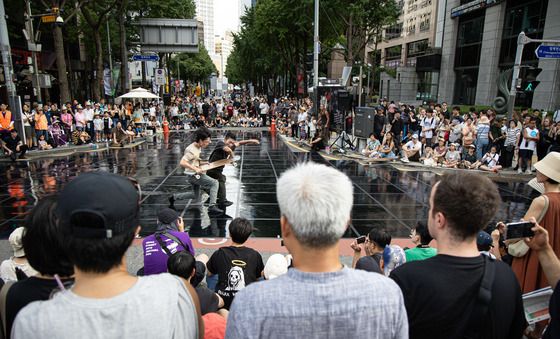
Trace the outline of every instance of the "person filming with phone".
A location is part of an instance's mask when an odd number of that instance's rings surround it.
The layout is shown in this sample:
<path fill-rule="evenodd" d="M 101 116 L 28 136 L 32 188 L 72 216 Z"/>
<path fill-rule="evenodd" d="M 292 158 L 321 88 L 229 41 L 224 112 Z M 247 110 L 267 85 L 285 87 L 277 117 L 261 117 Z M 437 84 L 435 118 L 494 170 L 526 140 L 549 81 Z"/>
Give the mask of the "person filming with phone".
<path fill-rule="evenodd" d="M 354 252 L 352 264 L 352 268 L 364 270 L 366 271 L 379 273 L 383 274 L 380 262 L 383 256 L 383 252 L 386 246 L 390 244 L 392 239 L 390 234 L 384 230 L 373 229 L 367 236 L 358 237 L 355 241 L 350 244 Z M 363 247 L 365 256 L 361 257 Z"/>
<path fill-rule="evenodd" d="M 560 152 L 551 152 L 544 158 L 535 164 L 537 171 L 536 176 L 537 182 L 544 185 L 544 193 L 540 196 L 534 199 L 525 215 L 523 219 L 528 221 L 532 216 L 549 234 L 550 244 L 556 253 L 560 253 Z M 527 293 L 550 285 L 538 261 L 538 254 L 532 251 L 522 240 L 509 245 L 508 252 L 514 256 L 512 264 L 512 268 L 517 277 L 523 293 Z"/>

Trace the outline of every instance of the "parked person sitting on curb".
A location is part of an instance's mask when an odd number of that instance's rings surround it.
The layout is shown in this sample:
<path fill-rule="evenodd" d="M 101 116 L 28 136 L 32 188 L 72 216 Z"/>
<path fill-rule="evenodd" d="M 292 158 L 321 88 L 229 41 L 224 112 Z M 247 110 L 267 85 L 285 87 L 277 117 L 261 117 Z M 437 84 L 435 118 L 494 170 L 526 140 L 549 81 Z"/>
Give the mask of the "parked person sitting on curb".
<path fill-rule="evenodd" d="M 64 248 L 74 266 L 75 283 L 71 289 L 56 293 L 52 299 L 33 303 L 22 309 L 16 318 L 12 332 L 14 338 L 33 338 L 44 339 L 73 337 L 82 338 L 132 338 L 136 337 L 169 338 L 202 338 L 204 327 L 200 315 L 200 309 L 196 293 L 189 283 L 167 273 L 145 277 L 134 277 L 127 272 L 125 254 L 139 231 L 139 204 L 141 197 L 135 185 L 127 178 L 101 171 L 82 174 L 67 184 L 58 197 L 55 215 L 64 237 Z"/>
<path fill-rule="evenodd" d="M 471 166 L 471 167 L 475 169 L 477 168 L 481 170 L 486 171 L 497 173 L 498 171 L 502 169 L 502 166 L 498 165 L 499 159 L 499 155 L 496 150 L 496 146 L 492 146 L 489 152 L 484 155 L 481 159 Z"/>
<path fill-rule="evenodd" d="M 379 148 L 381 145 L 379 141 L 375 138 L 375 134 L 374 133 L 370 133 L 368 141 L 366 146 L 362 151 L 362 155 L 372 158 L 377 156 L 378 154 Z"/>
<path fill-rule="evenodd" d="M 144 275 L 159 274 L 167 271 L 167 267 L 168 257 L 177 252 L 182 251 L 188 251 L 194 256 L 195 251 L 188 233 L 184 233 L 184 221 L 175 210 L 168 208 L 163 208 L 158 212 L 157 219 L 157 228 L 155 233 L 143 239 L 142 245 L 144 258 Z"/>
<path fill-rule="evenodd" d="M 53 218 L 53 210 L 55 209 L 57 197 L 51 195 L 41 199 L 26 218 L 25 223 L 25 233 L 22 238 L 22 242 L 26 257 L 30 265 L 40 273 L 12 284 L 6 283 L 3 287 L 5 296 L 5 314 L 0 315 L 6 320 L 5 337 L 10 338 L 12 325 L 18 313 L 27 305 L 35 301 L 51 299 L 53 292 L 58 292 L 60 288 L 56 276 L 62 284 L 67 288 L 73 284 L 73 267 L 66 254 L 63 247 L 63 238 L 59 226 Z"/>
<path fill-rule="evenodd" d="M 418 222 L 415 227 L 411 231 L 410 235 L 411 241 L 417 246 L 414 248 L 405 250 L 406 262 L 410 262 L 420 260 L 424 260 L 432 257 L 437 255 L 437 249 L 429 246 L 430 243 L 433 239 L 429 232 L 428 228 L 426 224 L 422 222 Z"/>
<path fill-rule="evenodd" d="M 19 154 L 19 159 L 25 159 L 25 155 L 28 148 L 27 145 L 24 145 L 23 142 L 19 136 L 16 129 L 12 129 L 9 134 L 10 135 L 3 140 L 0 140 L 1 145 L 5 154 L 10 157 L 11 160 L 14 161 L 18 158 L 18 152 Z"/>
<path fill-rule="evenodd" d="M 253 231 L 253 226 L 246 218 L 237 218 L 232 220 L 229 226 L 229 231 L 232 241 L 232 245 L 220 248 L 212 254 L 207 264 L 208 276 L 218 274 L 218 282 L 216 286 L 216 291 L 223 299 L 225 304 L 224 308 L 229 309 L 233 300 L 237 293 L 248 285 L 258 280 L 262 275 L 264 267 L 262 256 L 255 250 L 244 245 Z"/>
<path fill-rule="evenodd" d="M 414 134 L 411 141 L 410 141 L 404 145 L 402 150 L 401 155 L 402 156 L 401 161 L 406 163 L 410 161 L 412 161 L 419 162 L 420 158 L 420 150 L 422 145 L 421 144 L 418 140 L 418 135 Z"/>
<path fill-rule="evenodd" d="M 477 166 L 478 166 L 477 162 L 476 153 L 475 151 L 476 147 L 473 143 L 467 146 L 464 146 L 467 150 L 462 161 L 461 162 L 461 167 L 467 169 L 474 169 L 476 165 Z"/>
<path fill-rule="evenodd" d="M 460 163 L 461 159 L 461 156 L 459 151 L 457 150 L 458 144 L 453 143 L 449 145 L 449 149 L 445 155 L 445 159 L 443 163 L 443 167 L 452 168 L 457 168 Z"/>

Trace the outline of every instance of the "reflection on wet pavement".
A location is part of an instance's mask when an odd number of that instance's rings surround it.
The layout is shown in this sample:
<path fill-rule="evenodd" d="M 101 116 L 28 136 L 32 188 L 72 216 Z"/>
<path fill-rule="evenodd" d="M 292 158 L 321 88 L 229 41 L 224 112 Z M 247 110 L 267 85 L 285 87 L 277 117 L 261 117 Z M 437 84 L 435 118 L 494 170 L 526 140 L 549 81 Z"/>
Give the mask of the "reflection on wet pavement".
<path fill-rule="evenodd" d="M 257 229 L 255 236 L 275 237 L 280 234 L 279 220 L 280 214 L 275 193 L 275 185 L 278 176 L 297 162 L 310 160 L 336 167 L 347 174 L 354 183 L 354 206 L 352 216 L 352 224 L 346 235 L 351 237 L 368 232 L 372 228 L 385 228 L 395 237 L 406 237 L 417 220 L 427 220 L 429 192 L 438 175 L 424 171 L 410 171 L 402 172 L 387 164 L 366 167 L 351 161 L 326 161 L 320 155 L 292 151 L 279 138 L 268 133 L 249 130 L 245 132 L 238 131 L 238 140 L 253 138 L 261 139 L 261 145 L 246 145 L 235 151 L 240 157 L 236 166 L 226 166 L 224 172 L 227 178 L 226 187 L 228 200 L 235 202 L 226 211 L 230 217 L 244 217 L 250 219 Z M 26 214 L 42 196 L 58 192 L 69 180 L 83 172 L 94 171 L 105 171 L 137 178 L 142 187 L 143 195 L 141 214 L 142 235 L 149 234 L 154 230 L 157 211 L 168 205 L 168 198 L 171 193 L 189 192 L 191 188 L 178 165 L 185 147 L 189 144 L 189 133 L 173 133 L 168 138 L 154 137 L 136 148 L 126 149 L 111 149 L 103 151 L 74 154 L 69 156 L 16 163 L 0 162 L 0 237 L 6 238 L 14 228 L 22 225 Z M 515 220 L 522 217 L 536 193 L 524 183 L 514 182 L 497 182 L 504 202 L 495 220 Z M 229 219 L 210 219 L 204 208 L 200 211 L 186 209 L 190 201 L 186 199 L 175 202 L 176 208 L 184 213 L 186 224 L 192 236 L 225 237 Z M 213 143 L 222 138 L 225 131 L 212 131 Z M 203 153 L 203 158 L 208 157 L 213 148 L 212 144 Z"/>

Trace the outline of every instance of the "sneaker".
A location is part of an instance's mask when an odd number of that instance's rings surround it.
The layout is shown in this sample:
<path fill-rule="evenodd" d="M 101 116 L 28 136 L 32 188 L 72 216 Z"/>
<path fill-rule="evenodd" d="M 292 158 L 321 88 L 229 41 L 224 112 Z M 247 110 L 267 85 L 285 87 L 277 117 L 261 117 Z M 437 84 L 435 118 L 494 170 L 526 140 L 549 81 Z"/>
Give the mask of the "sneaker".
<path fill-rule="evenodd" d="M 530 169 L 527 169 L 525 173 L 525 174 L 530 175 L 532 175 L 532 173 Z"/>
<path fill-rule="evenodd" d="M 223 207 L 228 207 L 234 204 L 233 203 L 233 202 L 227 200 L 223 202 L 218 202 L 218 204 L 220 207 L 225 206 Z"/>
<path fill-rule="evenodd" d="M 521 168 L 518 168 L 517 172 L 518 174 L 522 174 L 523 172 Z"/>
<path fill-rule="evenodd" d="M 213 215 L 218 216 L 223 214 L 224 212 L 223 210 L 214 205 L 213 205 L 209 207 L 208 210 L 209 215 Z"/>
<path fill-rule="evenodd" d="M 408 163 L 410 162 L 409 159 L 408 159 L 404 157 L 400 159 L 401 162 Z"/>

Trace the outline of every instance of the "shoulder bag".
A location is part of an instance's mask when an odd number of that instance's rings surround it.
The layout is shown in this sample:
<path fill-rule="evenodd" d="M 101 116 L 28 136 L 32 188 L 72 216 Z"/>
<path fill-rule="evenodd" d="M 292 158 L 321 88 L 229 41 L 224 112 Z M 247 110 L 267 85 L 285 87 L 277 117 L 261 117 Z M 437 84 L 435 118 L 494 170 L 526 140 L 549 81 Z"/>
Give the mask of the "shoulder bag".
<path fill-rule="evenodd" d="M 516 257 L 522 257 L 527 254 L 530 248 L 528 246 L 522 239 L 520 240 L 515 242 L 508 245 L 508 253 L 513 256 Z M 549 205 L 549 200 L 547 196 L 546 195 L 542 195 L 545 199 L 545 205 L 543 209 L 539 215 L 536 219 L 537 222 L 540 222 L 544 217 L 547 212 Z"/>

